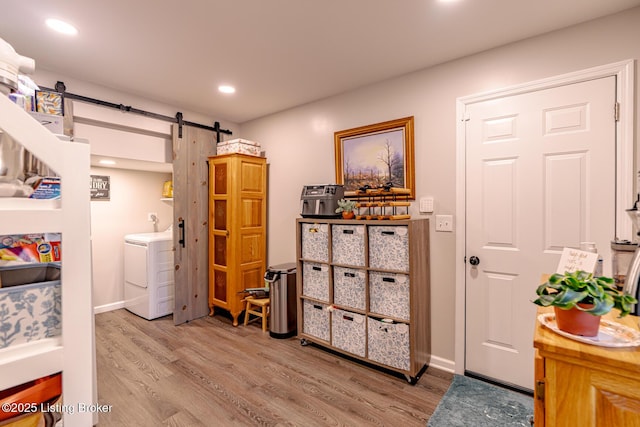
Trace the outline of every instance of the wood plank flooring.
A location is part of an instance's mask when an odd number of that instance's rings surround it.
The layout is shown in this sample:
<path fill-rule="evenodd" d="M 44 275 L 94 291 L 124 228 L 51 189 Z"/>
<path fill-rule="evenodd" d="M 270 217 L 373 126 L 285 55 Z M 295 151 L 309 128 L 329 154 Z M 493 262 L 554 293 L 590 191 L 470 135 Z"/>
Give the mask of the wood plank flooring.
<path fill-rule="evenodd" d="M 403 378 L 391 375 L 334 354 L 313 345 L 301 346 L 298 338 L 274 339 L 262 332 L 258 323 L 233 328 L 229 318 L 219 314 L 212 318 L 206 317 L 175 327 L 171 316 L 148 321 L 121 309 L 96 315 L 96 343 L 99 404 L 112 405 L 112 412 L 99 415 L 99 427 L 118 426 L 319 426 L 424 426 L 451 382 L 452 374 L 429 368 L 414 387 Z"/>

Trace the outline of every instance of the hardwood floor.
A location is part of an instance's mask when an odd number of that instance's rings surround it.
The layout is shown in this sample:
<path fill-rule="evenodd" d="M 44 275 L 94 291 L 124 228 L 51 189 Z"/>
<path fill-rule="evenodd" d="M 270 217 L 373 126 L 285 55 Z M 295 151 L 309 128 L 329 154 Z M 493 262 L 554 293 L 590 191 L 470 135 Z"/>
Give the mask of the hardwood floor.
<path fill-rule="evenodd" d="M 175 327 L 171 316 L 147 321 L 122 309 L 96 315 L 96 343 L 99 404 L 112 405 L 112 412 L 99 414 L 99 426 L 251 426 L 424 426 L 451 382 L 452 374 L 429 368 L 414 387 L 403 378 L 391 375 L 331 353 L 313 345 L 301 346 L 298 338 L 274 339 L 262 332 L 258 323 L 233 328 L 230 319 L 222 315 L 203 318 Z"/>

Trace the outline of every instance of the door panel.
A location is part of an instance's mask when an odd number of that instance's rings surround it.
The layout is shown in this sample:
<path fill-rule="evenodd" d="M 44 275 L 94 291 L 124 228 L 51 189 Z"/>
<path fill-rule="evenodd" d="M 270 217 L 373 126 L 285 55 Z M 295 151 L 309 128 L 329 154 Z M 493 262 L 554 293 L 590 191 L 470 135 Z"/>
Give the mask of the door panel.
<path fill-rule="evenodd" d="M 466 255 L 479 257 L 478 266 L 466 265 L 466 303 L 465 370 L 528 389 L 533 389 L 533 367 L 534 353 L 532 345 L 536 307 L 532 302 L 542 273 L 554 273 L 563 247 L 579 247 L 581 241 L 594 241 L 605 259 L 609 259 L 610 242 L 615 236 L 615 123 L 613 112 L 615 101 L 615 77 L 606 77 L 467 105 L 466 152 Z"/>
<path fill-rule="evenodd" d="M 205 316 L 209 313 L 208 298 L 208 223 L 209 219 L 208 204 L 208 174 L 207 157 L 215 154 L 215 146 L 216 137 L 213 131 L 186 126 L 182 126 L 182 138 L 180 134 L 177 123 L 173 127 L 173 156 L 174 206 L 175 288 L 175 304 L 173 316 L 175 325 Z M 184 236 L 184 244 L 178 243 Z"/>

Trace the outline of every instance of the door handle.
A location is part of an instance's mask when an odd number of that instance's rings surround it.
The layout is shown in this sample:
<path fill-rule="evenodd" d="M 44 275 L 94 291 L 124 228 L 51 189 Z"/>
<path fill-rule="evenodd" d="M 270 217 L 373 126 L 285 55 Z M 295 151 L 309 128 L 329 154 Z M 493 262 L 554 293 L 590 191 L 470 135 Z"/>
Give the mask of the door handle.
<path fill-rule="evenodd" d="M 185 245 L 185 228 L 184 219 L 180 218 L 178 220 L 178 226 L 180 230 L 180 236 L 179 243 L 184 249 Z"/>
<path fill-rule="evenodd" d="M 476 266 L 479 265 L 480 261 L 480 259 L 476 256 L 471 256 L 469 260 L 469 261 L 472 266 Z"/>

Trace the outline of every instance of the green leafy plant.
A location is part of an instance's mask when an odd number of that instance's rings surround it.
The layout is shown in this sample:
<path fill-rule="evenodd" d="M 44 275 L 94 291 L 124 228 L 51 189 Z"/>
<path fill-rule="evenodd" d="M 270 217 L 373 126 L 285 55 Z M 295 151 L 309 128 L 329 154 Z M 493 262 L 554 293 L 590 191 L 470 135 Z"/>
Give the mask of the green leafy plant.
<path fill-rule="evenodd" d="M 335 211 L 336 213 L 347 212 L 351 212 L 355 209 L 356 205 L 356 201 L 352 200 L 345 199 L 341 199 L 337 201 L 338 207 Z"/>
<path fill-rule="evenodd" d="M 633 296 L 619 292 L 614 285 L 614 279 L 606 277 L 594 277 L 592 273 L 580 270 L 573 272 L 568 272 L 564 274 L 554 274 L 550 276 L 547 282 L 539 286 L 536 291 L 538 298 L 532 303 L 545 307 L 552 306 L 564 309 L 570 309 L 574 307 L 597 316 L 609 313 L 613 307 L 620 310 L 620 317 L 628 316 L 637 300 Z M 587 306 L 581 306 L 577 304 L 586 304 Z"/>

